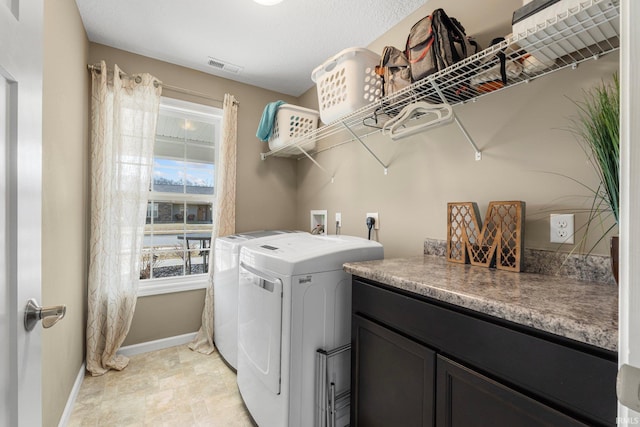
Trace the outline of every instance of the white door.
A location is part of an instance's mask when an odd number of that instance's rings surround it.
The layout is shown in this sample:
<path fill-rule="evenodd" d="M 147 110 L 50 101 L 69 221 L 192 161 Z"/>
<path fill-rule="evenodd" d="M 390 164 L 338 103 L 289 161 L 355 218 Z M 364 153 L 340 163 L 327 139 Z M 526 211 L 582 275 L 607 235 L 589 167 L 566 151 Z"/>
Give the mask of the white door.
<path fill-rule="evenodd" d="M 42 110 L 42 0 L 0 0 L 0 383 L 2 387 L 0 398 L 0 426 L 38 426 L 42 424 L 41 395 L 41 328 L 39 324 L 31 333 L 25 330 L 23 322 L 25 307 L 29 298 L 40 300 L 41 286 L 41 170 Z"/>
<path fill-rule="evenodd" d="M 621 98 L 621 189 L 620 222 L 620 317 L 619 364 L 640 368 L 640 262 L 640 174 L 640 86 L 640 29 L 637 24 L 640 19 L 640 3 L 636 0 L 621 0 L 621 37 L 620 70 Z M 636 425 L 640 424 L 640 377 L 637 372 L 627 372 L 627 379 L 635 383 L 630 395 L 635 397 L 635 404 L 630 405 L 637 410 L 635 411 L 619 404 L 619 426 Z"/>

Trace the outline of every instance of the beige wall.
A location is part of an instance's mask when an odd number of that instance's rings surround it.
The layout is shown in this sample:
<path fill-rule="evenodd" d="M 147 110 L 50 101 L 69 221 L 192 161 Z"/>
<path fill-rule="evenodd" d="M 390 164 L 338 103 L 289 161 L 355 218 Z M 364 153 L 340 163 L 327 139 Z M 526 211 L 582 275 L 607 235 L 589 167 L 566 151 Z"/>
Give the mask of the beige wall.
<path fill-rule="evenodd" d="M 569 124 L 568 118 L 577 112 L 572 100 L 580 99 L 582 91 L 611 76 L 618 68 L 618 53 L 579 65 L 577 70 L 566 69 L 535 81 L 486 96 L 474 103 L 458 106 L 454 110 L 483 153 L 481 162 L 474 161 L 474 152 L 455 123 L 395 142 L 380 135 L 365 140 L 381 160 L 390 164 L 387 177 L 380 165 L 357 143 L 350 143 L 318 154 L 316 160 L 335 175 L 334 183 L 308 160 L 299 161 L 298 172 L 297 226 L 308 227 L 310 209 L 328 209 L 330 233 L 335 233 L 334 212 L 342 212 L 342 233 L 366 236 L 365 216 L 367 212 L 380 212 L 378 240 L 384 244 L 386 257 L 421 255 L 425 238 L 446 239 L 446 202 L 475 201 L 484 215 L 489 201 L 522 200 L 526 202 L 525 247 L 557 249 L 558 245 L 549 243 L 549 214 L 576 212 L 577 229 L 585 223 L 584 209 L 589 206 L 590 193 L 569 178 L 576 179 L 594 188 L 598 185 L 596 177 L 574 137 L 566 129 Z M 482 33 L 481 39 L 490 39 L 509 30 L 493 30 L 488 17 L 465 14 L 462 2 L 449 2 L 445 8 L 451 15 L 459 17 L 470 35 Z M 423 8 L 369 47 L 379 53 L 386 44 L 403 47 L 411 25 L 439 5 L 430 1 L 428 9 Z M 519 0 L 504 0 L 496 10 L 485 10 L 486 16 L 500 15 L 507 23 Z M 318 108 L 314 87 L 300 98 L 301 105 Z M 594 252 L 608 254 L 608 247 L 603 242 Z M 322 141 L 321 146 L 328 146 L 339 140 Z M 565 244 L 560 250 L 567 251 L 573 248 Z M 495 2 L 488 2 L 487 7 L 496 7 Z"/>
<path fill-rule="evenodd" d="M 66 317 L 53 328 L 44 330 L 42 334 L 43 408 L 43 426 L 57 426 L 76 378 L 83 363 L 85 319 L 88 233 L 88 100 L 89 77 L 86 68 L 88 41 L 75 2 L 71 0 L 50 0 L 45 2 L 44 16 L 43 150 L 42 287 L 42 305 L 67 304 Z"/>
<path fill-rule="evenodd" d="M 225 93 L 233 94 L 240 103 L 238 115 L 237 190 L 236 213 L 236 232 L 270 228 L 291 228 L 295 223 L 296 201 L 296 164 L 293 160 L 272 158 L 261 162 L 259 153 L 266 150 L 266 144 L 258 140 L 254 134 L 266 103 L 280 99 L 293 103 L 295 98 L 236 82 L 98 44 L 90 43 L 89 62 L 93 64 L 105 59 L 110 67 L 117 63 L 126 73 L 150 72 L 165 84 L 207 94 L 215 99 L 223 99 Z M 204 291 L 191 291 L 139 298 L 130 332 L 123 345 L 127 345 L 198 331 L 204 296 Z M 164 90 L 164 96 L 212 105 L 220 107 L 221 103 L 172 91 Z"/>
<path fill-rule="evenodd" d="M 123 346 L 152 341 L 164 338 L 177 336 L 187 333 L 195 332 L 199 329 L 204 305 L 204 290 L 198 290 L 166 295 L 157 295 L 138 298 L 131 328 Z"/>

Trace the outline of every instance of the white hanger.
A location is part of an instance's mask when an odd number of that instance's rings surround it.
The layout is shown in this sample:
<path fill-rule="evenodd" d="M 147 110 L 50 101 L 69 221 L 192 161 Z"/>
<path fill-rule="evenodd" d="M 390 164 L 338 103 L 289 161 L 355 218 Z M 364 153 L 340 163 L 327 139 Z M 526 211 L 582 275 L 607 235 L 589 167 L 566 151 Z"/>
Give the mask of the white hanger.
<path fill-rule="evenodd" d="M 404 107 L 398 115 L 386 122 L 383 128 L 383 134 L 387 134 L 394 140 L 400 139 L 453 121 L 453 112 L 450 104 L 432 104 L 422 101 L 409 104 Z M 409 120 L 423 118 L 420 122 L 412 126 L 408 126 Z M 427 116 L 426 123 L 423 116 Z"/>

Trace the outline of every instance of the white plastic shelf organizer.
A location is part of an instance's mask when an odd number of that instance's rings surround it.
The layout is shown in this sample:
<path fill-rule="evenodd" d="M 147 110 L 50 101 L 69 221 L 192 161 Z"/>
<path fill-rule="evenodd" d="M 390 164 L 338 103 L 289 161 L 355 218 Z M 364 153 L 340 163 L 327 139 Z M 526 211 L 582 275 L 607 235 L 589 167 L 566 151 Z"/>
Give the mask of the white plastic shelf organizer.
<path fill-rule="evenodd" d="M 369 152 L 384 168 L 386 173 L 387 167 L 361 140 L 381 131 L 381 124 L 398 113 L 407 105 L 420 101 L 448 104 L 452 106 L 475 101 L 483 96 L 528 82 L 567 67 L 576 67 L 583 61 L 596 59 L 605 54 L 619 49 L 620 42 L 619 19 L 620 11 L 619 0 L 578 0 L 577 4 L 528 28 L 513 34 L 505 40 L 430 76 L 400 91 L 371 103 L 325 126 L 321 127 L 310 133 L 318 140 L 346 133 L 346 139 L 341 139 L 322 150 L 353 141 L 360 141 Z M 500 62 L 497 55 L 502 52 L 507 56 L 507 84 L 503 86 L 481 84 L 495 78 Z M 462 125 L 455 119 L 475 150 L 476 159 L 480 159 L 480 153 Z M 290 146 L 296 146 L 305 142 L 297 139 L 290 142 Z M 263 160 L 275 153 L 267 152 L 260 155 Z M 324 170 L 309 154 L 305 153 L 313 162 Z"/>

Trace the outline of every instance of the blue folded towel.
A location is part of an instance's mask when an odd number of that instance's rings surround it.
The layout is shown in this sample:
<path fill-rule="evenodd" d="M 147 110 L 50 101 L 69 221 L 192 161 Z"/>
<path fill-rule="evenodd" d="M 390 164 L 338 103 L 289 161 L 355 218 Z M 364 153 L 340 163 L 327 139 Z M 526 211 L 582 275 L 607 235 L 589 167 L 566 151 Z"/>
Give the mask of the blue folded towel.
<path fill-rule="evenodd" d="M 270 137 L 272 132 L 276 114 L 278 108 L 286 102 L 279 100 L 274 102 L 267 104 L 264 110 L 257 130 L 256 135 L 260 140 L 264 141 L 268 141 Z"/>

